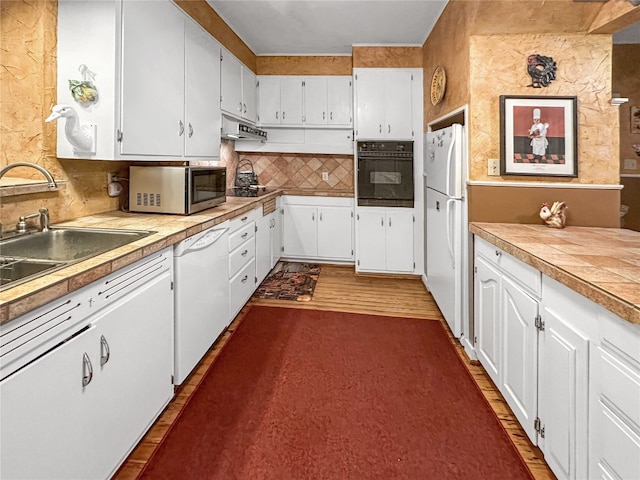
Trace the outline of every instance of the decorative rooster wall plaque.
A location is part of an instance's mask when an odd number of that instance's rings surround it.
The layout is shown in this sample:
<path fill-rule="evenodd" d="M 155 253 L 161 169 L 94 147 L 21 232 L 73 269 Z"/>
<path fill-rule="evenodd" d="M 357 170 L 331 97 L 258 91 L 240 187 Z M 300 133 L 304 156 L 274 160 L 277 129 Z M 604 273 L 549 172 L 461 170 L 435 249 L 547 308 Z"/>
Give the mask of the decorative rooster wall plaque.
<path fill-rule="evenodd" d="M 555 201 L 551 207 L 546 203 L 543 203 L 539 214 L 540 218 L 544 221 L 547 226 L 555 228 L 564 228 L 566 220 L 565 212 L 566 208 L 568 208 L 565 202 L 561 202 Z"/>
<path fill-rule="evenodd" d="M 80 125 L 78 114 L 71 106 L 58 104 L 52 107 L 52 113 L 44 121 L 49 122 L 63 118 L 66 120 L 65 131 L 66 138 L 73 147 L 75 152 L 91 153 L 95 153 L 95 125 Z"/>

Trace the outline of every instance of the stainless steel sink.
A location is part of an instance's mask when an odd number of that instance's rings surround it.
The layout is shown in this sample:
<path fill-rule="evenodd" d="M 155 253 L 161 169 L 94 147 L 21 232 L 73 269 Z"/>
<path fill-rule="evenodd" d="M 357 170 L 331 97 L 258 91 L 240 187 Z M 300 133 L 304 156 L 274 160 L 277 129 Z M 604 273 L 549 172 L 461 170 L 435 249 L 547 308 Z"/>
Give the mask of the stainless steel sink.
<path fill-rule="evenodd" d="M 65 265 L 66 263 L 56 262 L 41 260 L 33 260 L 9 257 L 0 257 L 0 286 L 11 284 L 27 278 L 34 277 L 34 278 L 40 274 L 48 273 L 48 271 Z"/>
<path fill-rule="evenodd" d="M 54 269 L 60 268 L 120 247 L 155 233 L 154 231 L 64 227 L 52 227 L 46 232 L 30 232 L 0 240 L 0 273 L 1 277 L 0 288 L 7 288 L 22 282 L 50 272 Z"/>

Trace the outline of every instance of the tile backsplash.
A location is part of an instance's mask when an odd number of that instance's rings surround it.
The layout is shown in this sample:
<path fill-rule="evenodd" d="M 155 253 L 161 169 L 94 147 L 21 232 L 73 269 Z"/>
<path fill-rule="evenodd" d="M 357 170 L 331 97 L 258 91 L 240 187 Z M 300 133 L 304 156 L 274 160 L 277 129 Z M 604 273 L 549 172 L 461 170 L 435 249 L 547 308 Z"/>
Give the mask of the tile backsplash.
<path fill-rule="evenodd" d="M 227 167 L 228 186 L 233 187 L 236 168 L 240 160 L 250 160 L 258 177 L 260 184 L 272 188 L 330 191 L 354 193 L 354 159 L 352 155 L 310 154 L 282 153 L 260 153 L 236 152 L 233 148 L 233 142 L 225 141 L 222 146 L 220 164 Z M 324 172 L 326 180 L 322 179 Z"/>

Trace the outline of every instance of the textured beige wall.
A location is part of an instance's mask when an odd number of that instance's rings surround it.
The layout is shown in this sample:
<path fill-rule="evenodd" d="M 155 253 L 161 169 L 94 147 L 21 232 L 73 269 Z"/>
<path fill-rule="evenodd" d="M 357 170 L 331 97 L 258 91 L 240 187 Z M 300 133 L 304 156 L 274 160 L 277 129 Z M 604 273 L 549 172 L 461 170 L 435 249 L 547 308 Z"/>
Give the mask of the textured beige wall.
<path fill-rule="evenodd" d="M 261 56 L 256 58 L 256 74 L 261 75 L 352 75 L 352 56 Z"/>
<path fill-rule="evenodd" d="M 470 110 L 469 129 L 470 179 L 475 180 L 496 180 L 496 177 L 487 177 L 487 158 L 500 158 L 499 95 L 562 96 L 578 96 L 578 178 L 568 179 L 553 178 L 555 182 L 617 184 L 619 180 L 618 145 L 618 109 L 610 105 L 611 91 L 611 81 L 612 43 L 610 35 L 565 35 L 560 36 L 554 35 L 509 35 L 471 36 L 470 41 L 470 55 L 472 59 L 470 71 Z M 557 77 L 548 87 L 530 88 L 531 80 L 526 69 L 526 58 L 533 53 L 539 53 L 553 58 L 558 64 Z M 508 176 L 504 180 L 548 181 L 550 177 L 526 177 Z"/>
<path fill-rule="evenodd" d="M 32 2 L 15 0 L 0 2 L 0 83 L 1 87 L 0 108 L 0 166 L 20 161 L 26 161 L 45 166 L 57 179 L 68 180 L 66 189 L 60 191 L 8 197 L 3 197 L 0 207 L 0 222 L 7 226 L 16 222 L 19 216 L 35 212 L 42 206 L 49 208 L 53 223 L 95 213 L 118 209 L 117 199 L 109 198 L 106 193 L 106 173 L 122 171 L 126 164 L 122 162 L 101 162 L 77 160 L 57 160 L 56 155 L 56 123 L 49 124 L 44 122 L 56 100 L 56 26 L 57 2 L 39 0 Z M 10 171 L 10 176 L 41 179 L 41 175 L 33 169 L 22 168 Z"/>

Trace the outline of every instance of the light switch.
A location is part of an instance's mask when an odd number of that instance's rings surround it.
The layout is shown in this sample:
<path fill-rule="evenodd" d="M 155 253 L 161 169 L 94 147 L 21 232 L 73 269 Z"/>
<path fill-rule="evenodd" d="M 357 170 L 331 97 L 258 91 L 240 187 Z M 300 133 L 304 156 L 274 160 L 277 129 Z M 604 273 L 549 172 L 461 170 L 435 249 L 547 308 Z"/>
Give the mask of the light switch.
<path fill-rule="evenodd" d="M 637 168 L 637 161 L 634 159 L 624 159 L 624 170 L 636 170 Z"/>
<path fill-rule="evenodd" d="M 491 176 L 499 176 L 500 174 L 500 168 L 499 159 L 488 159 L 488 175 Z"/>
<path fill-rule="evenodd" d="M 329 177 L 329 173 L 325 171 L 323 172 L 322 173 L 322 180 L 324 181 L 328 181 Z"/>

